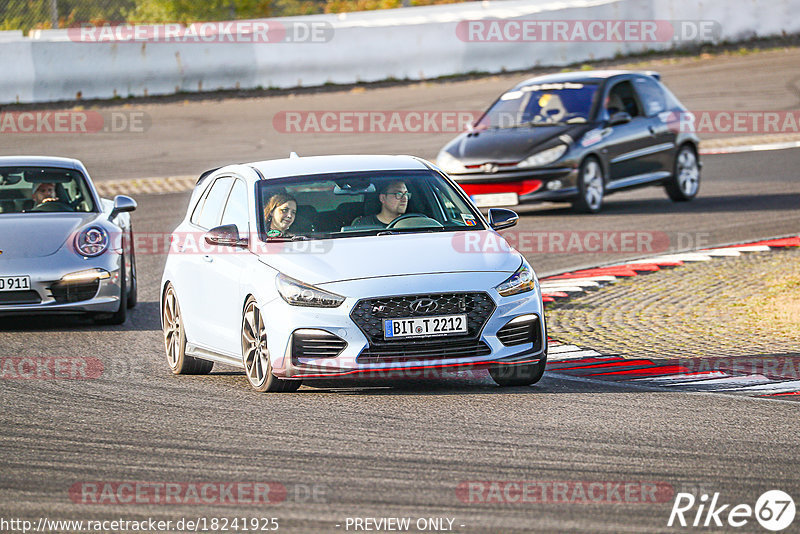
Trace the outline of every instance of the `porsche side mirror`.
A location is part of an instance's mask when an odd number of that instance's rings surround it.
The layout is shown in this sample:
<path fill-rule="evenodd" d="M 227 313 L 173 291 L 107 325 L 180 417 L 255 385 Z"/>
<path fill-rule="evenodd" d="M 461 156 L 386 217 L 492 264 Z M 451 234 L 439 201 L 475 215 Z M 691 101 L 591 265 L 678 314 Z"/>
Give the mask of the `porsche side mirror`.
<path fill-rule="evenodd" d="M 123 195 L 117 195 L 114 199 L 114 205 L 112 210 L 108 218 L 109 220 L 113 220 L 119 213 L 127 212 L 131 212 L 137 209 L 137 204 L 135 200 L 127 196 Z"/>

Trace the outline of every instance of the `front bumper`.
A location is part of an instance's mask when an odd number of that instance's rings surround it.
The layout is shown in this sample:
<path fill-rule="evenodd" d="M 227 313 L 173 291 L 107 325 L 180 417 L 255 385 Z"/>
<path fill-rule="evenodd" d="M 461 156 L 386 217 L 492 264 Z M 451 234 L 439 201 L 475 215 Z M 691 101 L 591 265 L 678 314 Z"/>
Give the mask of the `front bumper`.
<path fill-rule="evenodd" d="M 119 309 L 121 292 L 121 255 L 111 250 L 96 258 L 85 259 L 70 252 L 66 254 L 59 253 L 43 258 L 22 258 L 0 261 L 3 275 L 14 276 L 28 275 L 31 280 L 31 290 L 25 295 L 0 294 L 0 315 L 49 314 L 98 313 L 113 313 Z M 92 283 L 63 283 L 62 279 L 65 275 L 97 268 L 109 274 L 107 278 L 99 279 Z"/>
<path fill-rule="evenodd" d="M 513 192 L 518 193 L 520 202 L 543 201 L 555 201 L 571 199 L 578 194 L 577 182 L 578 170 L 572 167 L 554 167 L 509 171 L 501 171 L 490 173 L 484 172 L 461 174 L 449 174 L 464 190 L 468 196 L 486 193 Z M 517 184 L 529 183 L 535 181 L 540 182 L 539 188 L 521 187 Z"/>
<path fill-rule="evenodd" d="M 469 288 L 459 287 L 457 292 L 485 292 L 490 296 L 496 306 L 473 341 L 488 346 L 488 353 L 472 356 L 453 354 L 433 358 L 424 355 L 403 358 L 401 362 L 390 358 L 385 361 L 361 357 L 370 348 L 375 346 L 349 316 L 359 298 L 348 298 L 339 308 L 325 309 L 290 306 L 279 298 L 261 306 L 265 315 L 274 319 L 271 323 L 268 341 L 274 374 L 282 378 L 305 379 L 318 379 L 342 377 L 375 376 L 390 378 L 416 378 L 429 369 L 447 369 L 486 368 L 492 365 L 534 364 L 546 357 L 547 343 L 545 324 L 539 289 L 510 297 L 502 297 L 493 290 L 487 291 L 484 286 Z M 293 336 L 298 332 L 308 333 L 314 329 L 329 340 L 340 339 L 338 347 L 343 346 L 335 357 L 311 358 L 298 358 L 293 352 Z M 538 317 L 535 342 L 505 346 L 498 337 L 498 332 L 512 320 L 525 314 Z M 415 294 L 446 293 L 436 282 L 437 275 L 427 275 L 429 288 L 411 284 Z M 445 342 L 449 340 L 458 341 L 459 336 L 436 338 Z M 400 346 L 411 341 L 392 341 Z M 370 292 L 366 294 L 386 294 Z"/>

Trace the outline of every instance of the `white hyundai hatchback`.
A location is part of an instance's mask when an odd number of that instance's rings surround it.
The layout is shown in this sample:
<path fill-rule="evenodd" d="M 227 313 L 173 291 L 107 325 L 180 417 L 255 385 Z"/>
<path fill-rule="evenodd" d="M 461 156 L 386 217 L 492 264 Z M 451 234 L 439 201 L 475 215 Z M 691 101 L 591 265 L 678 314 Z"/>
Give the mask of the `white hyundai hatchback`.
<path fill-rule="evenodd" d="M 174 374 L 208 374 L 215 361 L 243 368 L 252 387 L 259 391 L 294 391 L 307 380 L 365 376 L 416 377 L 425 369 L 485 368 L 499 385 L 529 385 L 541 379 L 546 364 L 547 340 L 541 293 L 536 275 L 526 260 L 496 233 L 517 223 L 514 211 L 492 208 L 485 219 L 459 187 L 434 165 L 411 156 L 331 156 L 294 158 L 228 166 L 205 173 L 197 183 L 185 218 L 174 232 L 161 286 L 162 324 L 168 363 Z"/>

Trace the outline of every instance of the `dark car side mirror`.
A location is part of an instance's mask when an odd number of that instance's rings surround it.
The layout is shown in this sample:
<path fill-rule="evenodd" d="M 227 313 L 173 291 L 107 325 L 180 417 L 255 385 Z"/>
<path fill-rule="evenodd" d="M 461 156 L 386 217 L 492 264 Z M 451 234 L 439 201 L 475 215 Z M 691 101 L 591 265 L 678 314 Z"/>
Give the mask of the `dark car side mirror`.
<path fill-rule="evenodd" d="M 515 211 L 503 208 L 491 208 L 488 212 L 488 221 L 491 228 L 497 230 L 513 227 L 518 223 L 519 217 Z"/>
<path fill-rule="evenodd" d="M 135 200 L 127 196 L 123 195 L 117 195 L 114 199 L 114 205 L 112 210 L 108 218 L 109 220 L 113 220 L 119 213 L 126 212 L 131 212 L 137 209 L 137 204 Z"/>
<path fill-rule="evenodd" d="M 216 227 L 208 231 L 205 235 L 205 239 L 206 243 L 213 245 L 236 247 L 246 247 L 248 244 L 248 238 L 241 238 L 238 231 L 238 227 L 234 224 L 229 224 Z"/>
<path fill-rule="evenodd" d="M 632 118 L 630 114 L 624 111 L 617 111 L 611 115 L 608 122 L 609 126 L 613 126 L 615 125 L 622 124 L 630 122 Z"/>

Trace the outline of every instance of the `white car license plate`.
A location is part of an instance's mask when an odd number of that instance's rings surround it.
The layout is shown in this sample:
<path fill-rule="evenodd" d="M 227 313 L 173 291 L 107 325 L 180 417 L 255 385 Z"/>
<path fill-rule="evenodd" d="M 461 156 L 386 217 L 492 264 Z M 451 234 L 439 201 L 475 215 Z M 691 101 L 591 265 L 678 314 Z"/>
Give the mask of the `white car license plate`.
<path fill-rule="evenodd" d="M 519 204 L 518 194 L 513 192 L 509 193 L 478 194 L 470 196 L 476 207 L 512 206 Z"/>
<path fill-rule="evenodd" d="M 29 276 L 0 276 L 0 291 L 14 291 L 29 290 L 31 289 Z"/>
<path fill-rule="evenodd" d="M 432 336 L 461 333 L 467 333 L 467 317 L 463 314 L 458 315 L 406 318 L 384 319 L 384 338 L 389 339 Z"/>

